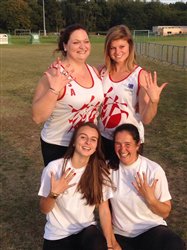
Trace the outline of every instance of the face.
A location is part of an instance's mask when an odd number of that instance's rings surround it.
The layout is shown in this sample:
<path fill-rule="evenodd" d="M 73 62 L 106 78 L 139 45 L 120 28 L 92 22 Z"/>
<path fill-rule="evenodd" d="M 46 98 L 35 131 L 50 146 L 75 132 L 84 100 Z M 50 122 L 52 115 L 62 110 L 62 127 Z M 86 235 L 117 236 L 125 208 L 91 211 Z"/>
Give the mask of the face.
<path fill-rule="evenodd" d="M 86 127 L 81 127 L 78 132 L 77 135 L 74 145 L 75 145 L 75 153 L 76 153 L 82 156 L 86 157 L 90 157 L 96 150 L 98 142 L 98 138 L 99 136 L 97 130 L 88 126 L 84 126 Z"/>
<path fill-rule="evenodd" d="M 76 30 L 71 34 L 67 44 L 64 44 L 64 47 L 67 51 L 67 57 L 72 58 L 70 59 L 81 61 L 85 61 L 89 55 L 91 50 L 91 47 L 89 39 L 87 34 L 86 31 L 82 30 L 83 29 L 80 29 Z"/>
<path fill-rule="evenodd" d="M 118 132 L 115 137 L 115 141 L 114 145 L 115 151 L 117 155 L 121 162 L 125 165 L 130 165 L 136 161 L 138 156 L 137 152 L 139 147 L 139 143 L 136 142 L 128 131 L 120 131 L 122 132 Z"/>
<path fill-rule="evenodd" d="M 126 61 L 129 55 L 129 44 L 126 40 L 122 39 L 117 39 L 119 40 L 115 40 L 111 42 L 110 50 L 108 51 L 110 51 L 110 55 L 111 59 L 115 61 L 117 63 L 124 63 L 124 61 Z"/>

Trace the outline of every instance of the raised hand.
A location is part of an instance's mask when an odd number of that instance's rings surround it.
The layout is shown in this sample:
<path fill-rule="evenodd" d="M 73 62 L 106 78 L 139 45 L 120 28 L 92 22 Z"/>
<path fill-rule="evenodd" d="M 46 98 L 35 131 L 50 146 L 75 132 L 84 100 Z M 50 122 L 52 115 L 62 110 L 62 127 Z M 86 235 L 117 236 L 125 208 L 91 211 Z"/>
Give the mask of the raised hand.
<path fill-rule="evenodd" d="M 147 182 L 147 178 L 144 172 L 143 175 L 143 179 L 141 176 L 139 172 L 137 172 L 137 175 L 135 177 L 135 181 L 133 182 L 132 183 L 135 188 L 140 195 L 149 203 L 152 201 L 156 199 L 155 194 L 155 190 L 158 179 L 155 179 L 151 185 L 150 186 Z"/>
<path fill-rule="evenodd" d="M 59 179 L 55 179 L 55 177 L 52 171 L 51 174 L 51 192 L 58 194 L 60 194 L 64 192 L 69 188 L 75 185 L 76 185 L 76 183 L 70 184 L 69 184 L 71 180 L 72 180 L 76 173 L 75 174 L 73 169 L 68 168 L 65 172 Z"/>
<path fill-rule="evenodd" d="M 157 74 L 155 70 L 152 78 L 152 76 L 151 72 L 146 72 L 145 77 L 143 83 L 141 83 L 141 85 L 145 90 L 151 101 L 151 102 L 156 103 L 158 103 L 160 98 L 160 95 L 162 91 L 166 86 L 169 83 L 164 83 L 160 86 L 158 86 L 157 81 Z"/>

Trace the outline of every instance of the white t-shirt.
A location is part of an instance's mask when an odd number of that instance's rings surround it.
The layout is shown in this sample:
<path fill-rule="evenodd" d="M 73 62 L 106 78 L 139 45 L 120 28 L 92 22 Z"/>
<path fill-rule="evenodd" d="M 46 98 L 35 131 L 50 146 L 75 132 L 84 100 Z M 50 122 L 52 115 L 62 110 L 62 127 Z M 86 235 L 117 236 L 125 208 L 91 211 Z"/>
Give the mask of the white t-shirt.
<path fill-rule="evenodd" d="M 124 123 L 130 123 L 134 125 L 138 128 L 140 136 L 141 142 L 144 143 L 144 127 L 141 121 L 140 115 L 137 111 L 138 98 L 139 86 L 140 85 L 139 81 L 140 73 L 143 69 L 138 65 L 128 76 L 120 81 L 113 81 L 108 73 L 104 75 L 102 81 L 103 85 L 104 97 L 104 101 L 102 105 L 101 113 L 99 121 L 99 128 L 102 136 L 110 140 L 114 139 L 113 138 L 113 133 L 116 127 Z M 102 76 L 102 71 L 101 74 Z"/>
<path fill-rule="evenodd" d="M 163 218 L 155 214 L 149 209 L 144 200 L 142 196 L 139 195 L 134 187 L 133 188 L 132 182 L 135 181 L 135 177 L 139 171 L 141 175 L 143 171 L 146 175 L 148 184 L 151 185 L 154 179 L 158 179 L 155 192 L 156 197 L 159 201 L 164 202 L 170 200 L 171 196 L 169 192 L 168 185 L 164 170 L 156 163 L 142 156 L 139 156 L 136 162 L 129 166 L 125 166 L 120 163 L 119 168 L 117 171 L 112 170 L 112 180 L 117 188 L 117 191 L 113 193 L 113 198 L 110 199 L 112 205 L 112 209 L 113 223 L 114 233 L 124 236 L 129 237 L 135 237 L 139 235 L 153 227 L 160 225 L 167 225 Z"/>
<path fill-rule="evenodd" d="M 82 198 L 82 194 L 76 191 L 77 185 L 73 185 L 75 186 L 71 187 L 57 198 L 55 204 L 54 208 L 46 215 L 47 222 L 45 228 L 44 238 L 50 240 L 56 240 L 61 239 L 80 232 L 82 230 L 90 225 L 96 224 L 94 217 L 94 213 L 95 205 L 91 206 L 86 204 L 86 200 Z M 41 179 L 41 184 L 38 195 L 40 196 L 47 197 L 50 191 L 50 186 L 51 172 L 53 172 L 56 179 L 60 179 L 62 172 L 62 168 L 64 159 L 63 158 L 51 162 L 44 168 Z M 85 169 L 85 167 L 78 169 L 72 167 L 71 160 L 68 160 L 66 167 L 73 169 L 76 174 L 69 184 L 78 183 Z M 109 194 L 104 185 L 103 195 L 104 201 L 110 198 Z"/>

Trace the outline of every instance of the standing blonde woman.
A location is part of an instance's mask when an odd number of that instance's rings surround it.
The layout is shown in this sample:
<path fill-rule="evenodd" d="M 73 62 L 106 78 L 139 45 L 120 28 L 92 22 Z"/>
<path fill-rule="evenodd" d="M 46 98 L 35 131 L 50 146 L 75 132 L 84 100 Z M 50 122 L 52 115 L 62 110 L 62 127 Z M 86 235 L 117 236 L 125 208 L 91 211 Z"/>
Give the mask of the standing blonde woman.
<path fill-rule="evenodd" d="M 159 88 L 157 84 L 157 75 L 155 71 L 153 76 L 136 63 L 134 44 L 131 33 L 127 26 L 123 25 L 119 25 L 111 28 L 108 32 L 106 37 L 104 50 L 105 56 L 105 66 L 100 71 L 102 79 L 104 92 L 104 101 L 99 122 L 99 127 L 103 138 L 105 154 L 107 158 L 111 158 L 114 152 L 112 139 L 113 137 L 113 133 L 116 127 L 123 123 L 130 123 L 135 125 L 139 131 L 142 144 L 144 141 L 144 129 L 143 124 L 148 124 L 152 121 L 156 114 L 161 93 L 167 83 L 162 84 Z"/>
<path fill-rule="evenodd" d="M 84 27 L 78 24 L 74 24 L 67 27 L 60 35 L 57 51 L 61 52 L 63 58 L 60 61 L 54 62 L 47 72 L 43 76 L 39 82 L 34 95 L 32 108 L 33 120 L 37 123 L 41 123 L 45 122 L 41 134 L 41 145 L 45 166 L 51 161 L 62 157 L 66 151 L 71 137 L 76 126 L 81 123 L 89 121 L 90 122 L 97 123 L 98 110 L 103 100 L 103 93 L 101 81 L 91 66 L 85 63 L 89 55 L 90 55 L 91 47 L 87 31 Z"/>

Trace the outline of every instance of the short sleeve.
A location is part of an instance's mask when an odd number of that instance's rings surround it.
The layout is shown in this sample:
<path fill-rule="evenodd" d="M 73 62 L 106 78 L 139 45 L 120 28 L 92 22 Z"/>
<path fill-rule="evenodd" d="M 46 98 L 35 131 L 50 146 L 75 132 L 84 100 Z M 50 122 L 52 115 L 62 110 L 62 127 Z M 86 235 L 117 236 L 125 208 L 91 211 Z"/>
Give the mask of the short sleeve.
<path fill-rule="evenodd" d="M 40 196 L 47 197 L 50 191 L 50 187 L 51 183 L 50 185 L 51 177 L 51 172 L 49 171 L 49 167 L 45 167 L 42 173 L 41 179 L 41 183 L 40 188 L 38 194 Z"/>
<path fill-rule="evenodd" d="M 170 195 L 168 183 L 165 172 L 164 171 L 160 166 L 157 170 L 157 171 L 155 175 L 155 179 L 158 179 L 158 181 L 156 185 L 155 196 L 156 194 L 157 199 L 159 199 L 159 201 L 164 202 L 170 200 L 171 200 L 171 195 Z"/>

